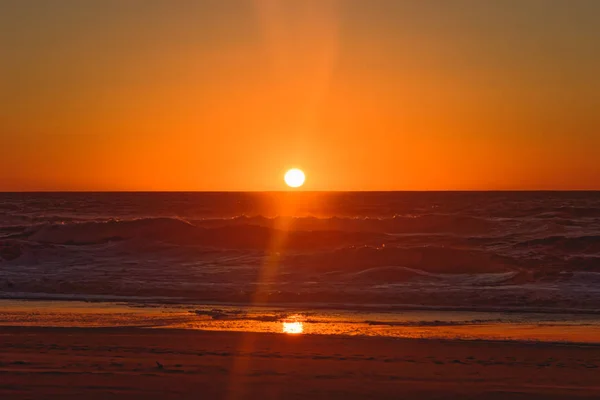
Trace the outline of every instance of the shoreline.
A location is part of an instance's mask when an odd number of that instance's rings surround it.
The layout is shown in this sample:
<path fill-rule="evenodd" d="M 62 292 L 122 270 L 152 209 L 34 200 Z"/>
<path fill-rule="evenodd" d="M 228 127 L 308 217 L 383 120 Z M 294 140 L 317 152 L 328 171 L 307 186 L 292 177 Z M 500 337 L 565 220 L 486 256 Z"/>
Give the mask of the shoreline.
<path fill-rule="evenodd" d="M 361 312 L 427 311 L 452 312 L 510 313 L 521 314 L 549 314 L 600 315 L 600 308 L 572 308 L 550 307 L 536 307 L 530 306 L 522 307 L 502 306 L 432 305 L 372 303 L 363 304 L 357 303 L 337 303 L 275 302 L 267 303 L 245 302 L 229 302 L 225 301 L 181 298 L 154 296 L 156 297 L 130 296 L 98 295 L 38 293 L 27 293 L 15 292 L 17 296 L 12 296 L 12 292 L 1 292 L 0 297 L 0 303 L 4 301 L 59 302 L 104 303 L 122 303 L 135 307 L 172 306 L 184 306 L 205 305 L 247 308 L 256 307 L 266 307 L 296 309 L 333 310 L 341 310 Z"/>
<path fill-rule="evenodd" d="M 280 334 L 286 331 L 285 322 L 292 319 L 298 323 L 297 329 L 306 336 L 388 337 L 393 338 L 438 340 L 562 343 L 600 345 L 600 316 L 593 314 L 549 314 L 412 310 L 379 312 L 330 309 L 290 308 L 256 306 L 252 307 L 208 304 L 182 305 L 145 305 L 121 303 L 60 301 L 0 300 L 0 327 L 105 328 L 139 328 L 161 330 L 226 331 Z"/>

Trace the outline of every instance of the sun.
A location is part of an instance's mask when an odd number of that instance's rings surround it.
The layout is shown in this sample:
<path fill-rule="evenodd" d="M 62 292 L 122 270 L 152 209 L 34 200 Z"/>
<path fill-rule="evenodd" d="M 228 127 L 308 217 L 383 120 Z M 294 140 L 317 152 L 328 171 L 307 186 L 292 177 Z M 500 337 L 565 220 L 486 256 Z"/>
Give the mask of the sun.
<path fill-rule="evenodd" d="M 305 180 L 305 175 L 303 171 L 299 169 L 295 168 L 288 170 L 285 175 L 284 179 L 286 183 L 289 187 L 296 188 L 300 187 L 304 184 Z"/>

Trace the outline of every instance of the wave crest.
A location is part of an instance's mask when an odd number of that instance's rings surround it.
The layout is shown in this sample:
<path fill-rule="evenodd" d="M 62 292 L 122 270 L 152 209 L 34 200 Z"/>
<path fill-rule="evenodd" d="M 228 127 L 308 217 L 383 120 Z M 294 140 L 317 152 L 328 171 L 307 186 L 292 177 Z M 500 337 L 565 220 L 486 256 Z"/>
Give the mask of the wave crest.
<path fill-rule="evenodd" d="M 587 235 L 583 236 L 551 236 L 524 241 L 517 244 L 518 247 L 547 247 L 555 252 L 558 251 L 570 253 L 595 254 L 600 253 L 600 235 Z"/>
<path fill-rule="evenodd" d="M 407 248 L 389 247 L 362 246 L 345 248 L 330 252 L 322 253 L 304 254 L 292 256 L 290 262 L 301 269 L 328 270 L 337 269 L 343 271 L 354 271 L 383 266 L 399 266 L 414 270 L 419 270 L 431 273 L 446 273 L 455 274 L 478 273 L 505 272 L 515 269 L 515 261 L 509 258 L 496 255 L 477 250 L 451 248 L 432 246 L 411 247 Z"/>
<path fill-rule="evenodd" d="M 171 218 L 146 218 L 142 219 L 121 221 L 116 219 L 103 222 L 86 222 L 42 225 L 35 228 L 28 235 L 29 240 L 42 243 L 65 244 L 75 244 L 79 245 L 104 243 L 111 241 L 124 240 L 139 237 L 148 237 L 169 236 L 176 237 L 193 231 L 195 227 L 187 221 Z"/>
<path fill-rule="evenodd" d="M 180 245 L 200 245 L 221 248 L 238 248 L 264 250 L 270 250 L 277 242 L 279 247 L 273 250 L 286 248 L 297 249 L 317 249 L 325 247 L 337 247 L 383 240 L 382 235 L 365 232 L 321 231 L 287 231 L 254 225 L 207 227 L 198 226 L 182 219 L 170 218 L 146 218 L 137 220 L 73 223 L 42 225 L 22 234 L 32 242 L 71 245 L 87 245 L 134 239 L 142 239 L 148 241 L 170 243 Z"/>

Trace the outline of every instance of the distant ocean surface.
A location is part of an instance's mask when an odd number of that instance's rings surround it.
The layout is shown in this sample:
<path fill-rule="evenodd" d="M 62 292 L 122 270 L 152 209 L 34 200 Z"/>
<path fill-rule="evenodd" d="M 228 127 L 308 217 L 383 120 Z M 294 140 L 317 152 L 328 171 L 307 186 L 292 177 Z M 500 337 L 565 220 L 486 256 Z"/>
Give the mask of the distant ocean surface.
<path fill-rule="evenodd" d="M 354 309 L 413 308 L 487 310 L 600 311 L 600 192 L 366 192 L 336 193 L 281 192 L 262 193 L 0 193 L 0 298 L 12 298 L 150 301 L 155 303 L 202 302 L 254 304 L 296 304 Z"/>

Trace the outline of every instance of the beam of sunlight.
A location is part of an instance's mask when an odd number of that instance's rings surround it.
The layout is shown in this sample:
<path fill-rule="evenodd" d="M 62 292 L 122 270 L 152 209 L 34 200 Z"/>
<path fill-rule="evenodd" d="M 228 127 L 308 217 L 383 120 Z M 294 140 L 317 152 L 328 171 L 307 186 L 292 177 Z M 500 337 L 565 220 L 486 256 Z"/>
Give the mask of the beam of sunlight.
<path fill-rule="evenodd" d="M 319 116 L 325 99 L 329 92 L 340 49 L 341 11 L 341 0 L 297 1 L 290 2 L 277 0 L 254 0 L 254 7 L 262 32 L 264 45 L 271 58 L 272 75 L 280 95 L 297 99 L 295 118 L 290 129 L 300 135 L 304 132 L 317 129 Z"/>
<path fill-rule="evenodd" d="M 264 305 L 268 303 L 270 295 L 276 287 L 277 274 L 279 270 L 281 257 L 285 252 L 295 215 L 300 205 L 298 202 L 299 197 L 294 196 L 294 192 L 285 197 L 277 213 L 283 217 L 277 218 L 273 231 L 273 235 L 268 246 L 265 259 L 259 270 L 257 275 L 256 288 L 250 300 L 250 305 Z M 250 357 L 235 357 L 234 359 L 229 387 L 229 398 L 239 398 L 244 391 L 244 382 L 240 379 L 248 369 L 252 360 Z M 244 334 L 237 349 L 243 354 L 251 353 L 255 345 L 256 334 Z M 289 321 L 300 325 L 290 325 L 290 329 L 301 332 L 293 332 L 297 334 L 303 332 L 303 327 L 301 321 Z"/>
<path fill-rule="evenodd" d="M 318 116 L 323 102 L 329 91 L 333 73 L 340 46 L 340 0 L 284 2 L 273 0 L 255 0 L 254 5 L 264 37 L 265 46 L 272 57 L 273 76 L 280 95 L 291 96 L 298 99 L 296 114 L 292 127 L 298 135 L 316 129 Z M 278 218 L 265 260 L 258 273 L 256 290 L 251 299 L 251 304 L 267 304 L 275 285 L 280 264 L 280 259 L 285 250 L 294 216 L 299 205 L 294 202 L 298 199 L 290 195 L 278 215 L 291 217 Z M 250 357 L 235 357 L 229 389 L 229 398 L 237 398 L 244 390 L 244 383 L 240 380 L 252 361 Z M 244 354 L 252 351 L 256 335 L 244 334 L 238 348 Z M 303 331 L 302 321 L 290 321 L 289 329 L 297 334 Z"/>

